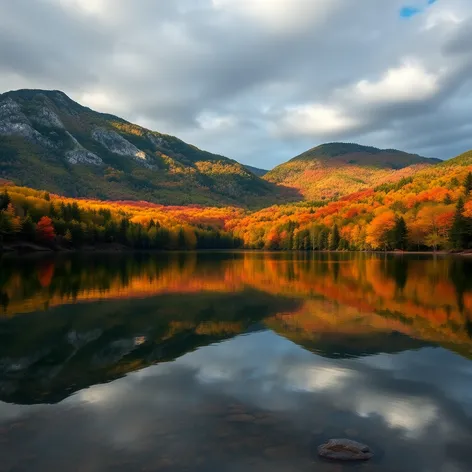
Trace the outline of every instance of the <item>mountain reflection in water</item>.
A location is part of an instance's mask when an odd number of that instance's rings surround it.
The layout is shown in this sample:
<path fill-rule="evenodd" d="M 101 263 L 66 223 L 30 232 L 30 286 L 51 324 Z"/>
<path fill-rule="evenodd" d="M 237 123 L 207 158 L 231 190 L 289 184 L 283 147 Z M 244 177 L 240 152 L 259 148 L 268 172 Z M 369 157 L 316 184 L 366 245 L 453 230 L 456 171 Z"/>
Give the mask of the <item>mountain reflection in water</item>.
<path fill-rule="evenodd" d="M 316 458 L 314 445 L 331 436 L 347 436 L 367 442 L 378 452 L 372 462 L 361 466 L 367 470 L 404 471 L 466 471 L 472 460 L 468 445 L 472 437 L 472 278 L 472 259 L 462 257 L 401 256 L 356 254 L 282 254 L 241 252 L 152 255 L 76 255 L 53 258 L 3 259 L 0 264 L 0 446 L 5 470 L 112 470 L 243 470 L 343 470 Z"/>

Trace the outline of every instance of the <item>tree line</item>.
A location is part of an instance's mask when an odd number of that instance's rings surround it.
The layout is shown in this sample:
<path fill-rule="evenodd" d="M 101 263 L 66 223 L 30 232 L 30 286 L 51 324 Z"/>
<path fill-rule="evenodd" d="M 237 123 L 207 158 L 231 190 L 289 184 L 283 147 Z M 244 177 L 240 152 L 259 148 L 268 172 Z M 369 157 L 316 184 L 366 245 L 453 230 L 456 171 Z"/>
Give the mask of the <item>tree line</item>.
<path fill-rule="evenodd" d="M 229 233 L 207 225 L 194 226 L 182 224 L 169 227 L 152 218 L 145 224 L 132 222 L 133 215 L 120 211 L 116 212 L 106 208 L 88 209 L 80 206 L 78 202 L 65 202 L 58 199 L 52 200 L 47 192 L 37 192 L 15 187 L 12 193 L 6 187 L 0 195 L 0 247 L 7 244 L 20 242 L 35 243 L 55 248 L 75 248 L 91 245 L 116 243 L 134 249 L 181 250 L 204 249 L 233 249 L 241 246 L 241 241 L 234 237 Z M 21 197 L 24 193 L 32 192 L 34 196 Z"/>
<path fill-rule="evenodd" d="M 276 206 L 252 212 L 232 207 L 217 208 L 192 206 L 184 207 L 168 207 L 142 202 L 108 202 L 76 200 L 52 196 L 48 193 L 20 187 L 6 186 L 0 193 L 0 245 L 6 245 L 21 242 L 35 243 L 56 248 L 76 248 L 93 245 L 117 244 L 134 249 L 182 250 L 205 249 L 234 249 L 239 248 L 290 251 L 295 250 L 330 251 L 345 250 L 359 251 L 368 250 L 461 250 L 472 249 L 472 173 L 459 167 L 445 176 L 444 171 L 435 169 L 424 175 L 420 174 L 413 179 L 406 179 L 393 185 L 363 191 L 329 202 L 309 202 Z"/>

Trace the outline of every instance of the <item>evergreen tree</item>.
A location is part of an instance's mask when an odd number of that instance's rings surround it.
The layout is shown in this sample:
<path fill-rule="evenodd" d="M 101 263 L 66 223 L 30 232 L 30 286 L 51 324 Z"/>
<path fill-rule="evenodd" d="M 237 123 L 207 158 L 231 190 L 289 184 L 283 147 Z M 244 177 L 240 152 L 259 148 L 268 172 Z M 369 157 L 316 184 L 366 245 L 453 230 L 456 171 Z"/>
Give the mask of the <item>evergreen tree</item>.
<path fill-rule="evenodd" d="M 168 230 L 164 228 L 160 227 L 157 231 L 155 239 L 155 247 L 158 249 L 167 249 L 169 248 L 170 240 L 170 235 Z"/>
<path fill-rule="evenodd" d="M 464 210 L 464 202 L 462 198 L 457 201 L 456 210 L 454 217 L 452 226 L 450 232 L 450 241 L 454 249 L 463 249 L 466 247 L 467 229 L 467 219 L 463 216 Z"/>
<path fill-rule="evenodd" d="M 309 230 L 303 230 L 298 232 L 299 244 L 299 249 L 302 250 L 307 250 L 311 249 L 311 245 L 310 238 Z"/>
<path fill-rule="evenodd" d="M 5 210 L 9 207 L 8 206 L 11 202 L 10 196 L 9 195 L 6 189 L 0 195 L 0 211 Z"/>
<path fill-rule="evenodd" d="M 292 242 L 292 249 L 295 250 L 299 250 L 301 247 L 301 242 L 300 233 L 298 230 L 293 233 Z"/>
<path fill-rule="evenodd" d="M 71 218 L 77 221 L 81 221 L 81 212 L 77 202 L 73 202 L 71 206 Z"/>
<path fill-rule="evenodd" d="M 2 211 L 0 211 L 0 246 L 2 241 L 4 241 L 9 238 L 9 236 L 13 233 L 13 229 L 12 222 L 10 217 L 6 212 Z"/>
<path fill-rule="evenodd" d="M 49 208 L 49 216 L 52 218 L 58 217 L 57 212 L 53 203 L 50 203 Z"/>
<path fill-rule="evenodd" d="M 71 231 L 68 229 L 67 229 L 64 236 L 64 240 L 68 243 L 72 243 L 72 239 L 73 240 Z"/>
<path fill-rule="evenodd" d="M 466 178 L 464 182 L 465 193 L 466 195 L 470 195 L 472 191 L 472 172 L 469 172 L 466 177 Z"/>
<path fill-rule="evenodd" d="M 181 226 L 178 232 L 178 237 L 177 248 L 180 249 L 185 249 L 186 247 L 186 242 L 184 229 Z"/>
<path fill-rule="evenodd" d="M 34 241 L 36 233 L 36 226 L 29 215 L 27 215 L 24 219 L 22 223 L 21 234 L 23 238 L 27 241 Z"/>
<path fill-rule="evenodd" d="M 328 249 L 328 240 L 329 234 L 328 229 L 324 228 L 320 230 L 318 237 L 318 248 L 319 250 L 323 250 Z"/>
<path fill-rule="evenodd" d="M 337 224 L 335 224 L 330 232 L 328 242 L 329 250 L 337 250 L 339 246 L 340 241 L 340 237 L 339 230 Z"/>
<path fill-rule="evenodd" d="M 408 243 L 408 230 L 404 218 L 400 216 L 396 218 L 395 225 L 392 231 L 392 235 L 391 244 L 392 248 L 395 249 L 406 250 Z"/>
<path fill-rule="evenodd" d="M 444 199 L 444 204 L 448 205 L 452 204 L 452 200 L 450 195 L 451 194 L 447 193 Z"/>

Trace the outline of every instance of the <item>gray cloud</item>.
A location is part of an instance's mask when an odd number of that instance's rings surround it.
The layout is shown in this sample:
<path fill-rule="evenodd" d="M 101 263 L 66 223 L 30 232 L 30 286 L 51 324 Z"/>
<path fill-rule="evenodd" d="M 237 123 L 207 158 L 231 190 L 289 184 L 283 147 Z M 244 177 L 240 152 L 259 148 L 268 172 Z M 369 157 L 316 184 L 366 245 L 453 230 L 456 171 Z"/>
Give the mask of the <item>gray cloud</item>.
<path fill-rule="evenodd" d="M 202 148 L 262 167 L 271 167 L 314 145 L 331 140 L 348 140 L 447 158 L 471 148 L 472 88 L 470 81 L 472 65 L 468 0 L 440 0 L 413 18 L 401 19 L 399 13 L 404 1 L 287 0 L 143 0 L 138 3 L 121 0 L 0 0 L 0 89 L 4 91 L 24 87 L 61 89 L 77 100 L 100 111 L 112 112 L 148 127 L 177 136 Z"/>

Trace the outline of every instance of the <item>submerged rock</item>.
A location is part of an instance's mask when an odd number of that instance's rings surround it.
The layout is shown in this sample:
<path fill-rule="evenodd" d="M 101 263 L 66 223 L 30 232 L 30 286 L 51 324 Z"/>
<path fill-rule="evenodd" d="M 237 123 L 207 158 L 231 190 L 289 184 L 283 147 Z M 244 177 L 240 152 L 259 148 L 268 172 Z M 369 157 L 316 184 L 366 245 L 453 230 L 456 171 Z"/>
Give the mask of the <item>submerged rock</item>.
<path fill-rule="evenodd" d="M 330 439 L 327 443 L 323 444 L 318 447 L 318 453 L 321 457 L 332 460 L 349 461 L 356 461 L 367 460 L 373 457 L 373 453 L 367 445 L 348 439 Z"/>

